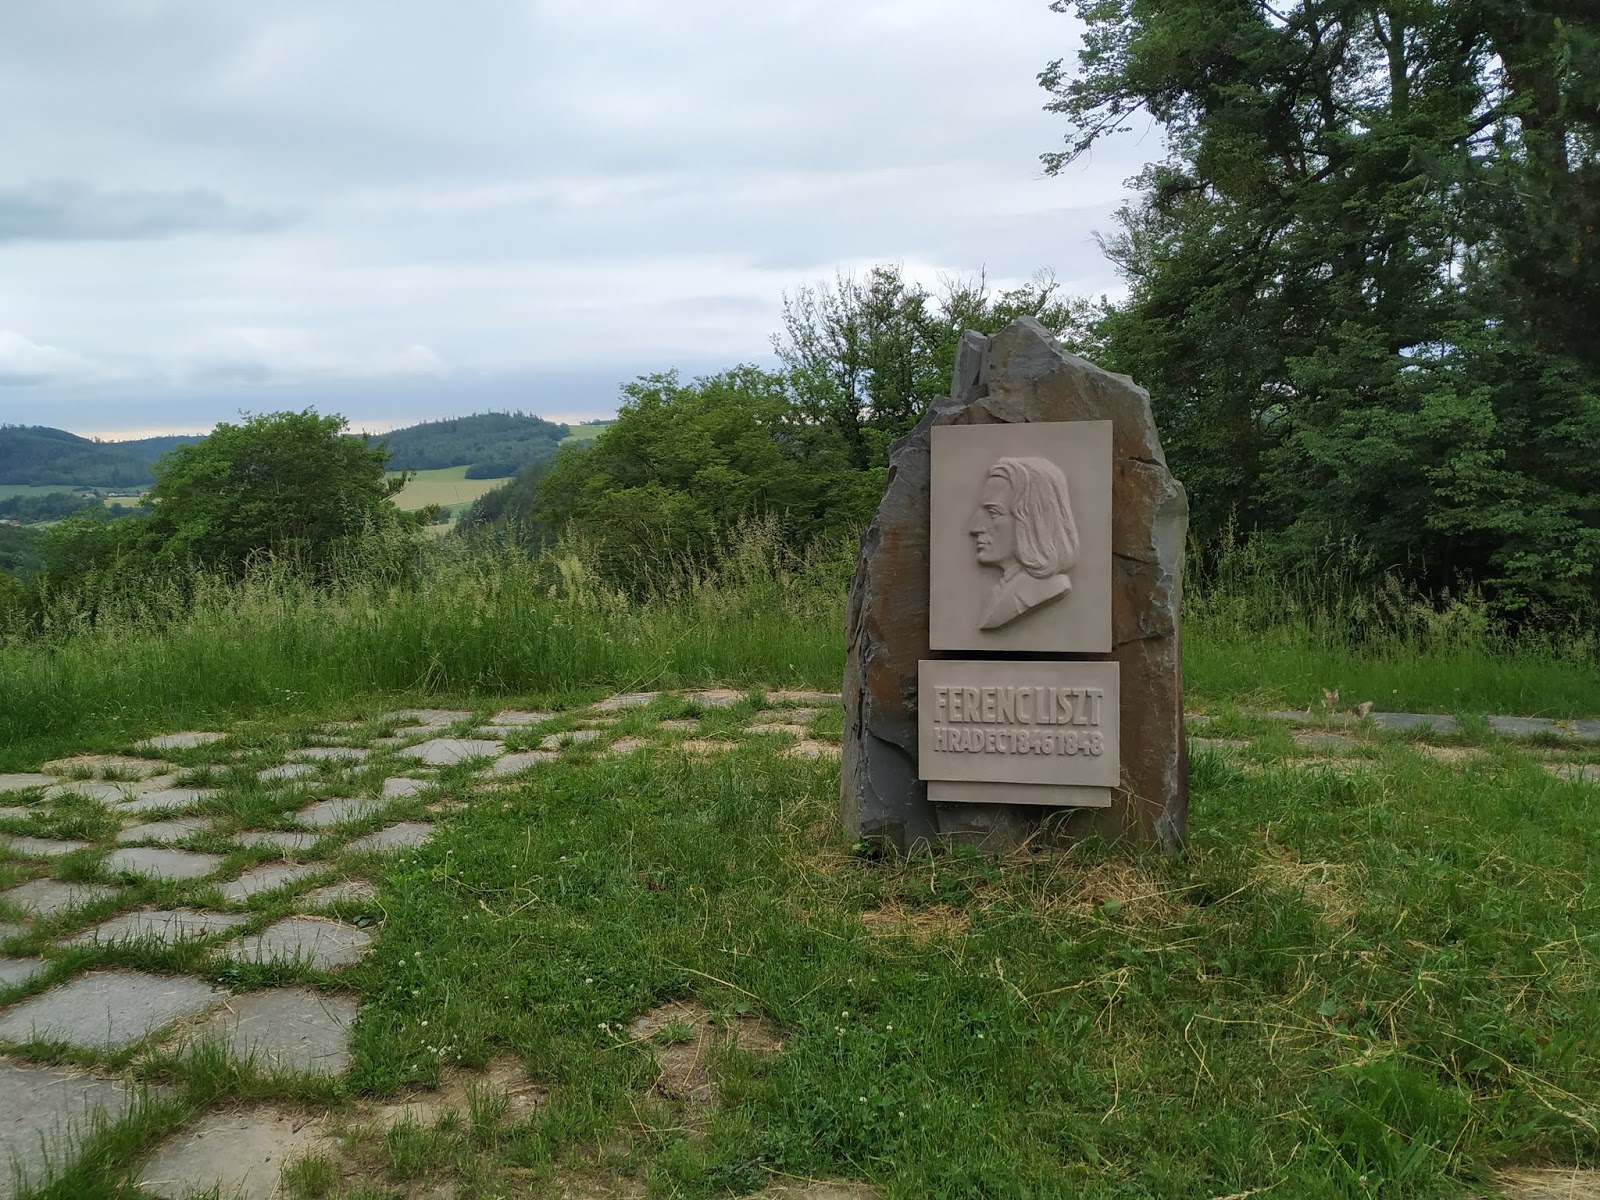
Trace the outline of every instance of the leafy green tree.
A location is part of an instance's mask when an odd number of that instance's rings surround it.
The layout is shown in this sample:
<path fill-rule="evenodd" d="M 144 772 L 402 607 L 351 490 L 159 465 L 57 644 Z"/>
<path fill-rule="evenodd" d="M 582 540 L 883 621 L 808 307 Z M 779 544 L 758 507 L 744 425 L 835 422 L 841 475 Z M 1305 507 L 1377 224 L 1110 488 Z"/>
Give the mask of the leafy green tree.
<path fill-rule="evenodd" d="M 627 398 L 615 422 L 589 445 L 565 447 L 537 485 L 536 520 L 547 531 L 572 530 L 599 551 L 604 569 L 617 578 L 629 578 L 665 557 L 709 557 L 740 520 L 761 514 L 777 517 L 788 540 L 798 547 L 827 532 L 856 527 L 869 516 L 883 488 L 884 469 L 857 470 L 832 429 L 810 423 L 796 414 L 784 375 L 742 365 L 724 373 L 683 383 L 675 372 L 647 376 L 623 387 Z"/>
<path fill-rule="evenodd" d="M 853 467 L 863 470 L 886 464 L 889 444 L 911 430 L 934 397 L 948 393 L 959 338 L 966 329 L 992 333 L 1022 314 L 1039 318 L 1047 327 L 1081 339 L 1088 306 L 1061 296 L 1053 277 L 1041 271 L 1032 284 L 993 295 L 984 280 L 945 280 L 938 296 L 905 277 L 897 265 L 878 265 L 861 277 L 840 274 L 832 284 L 801 288 L 784 300 L 784 332 L 774 338 L 774 347 L 785 366 L 794 406 L 801 419 L 830 429 L 838 436 Z"/>
<path fill-rule="evenodd" d="M 1286 555 L 1310 556 L 1332 539 L 1353 539 L 1430 588 L 1468 579 L 1487 588 L 1508 613 L 1591 611 L 1600 589 L 1600 363 L 1592 314 L 1600 300 L 1595 250 L 1600 174 L 1600 13 L 1568 3 L 1485 0 L 1056 0 L 1057 11 L 1076 11 L 1088 29 L 1074 71 L 1056 61 L 1040 77 L 1069 126 L 1065 147 L 1044 160 L 1056 172 L 1142 111 L 1164 126 L 1169 155 L 1145 171 L 1107 246 L 1131 293 L 1100 322 L 1107 364 L 1148 385 L 1175 468 L 1191 489 L 1197 535 L 1210 541 L 1231 521 L 1272 539 Z"/>
<path fill-rule="evenodd" d="M 153 510 L 144 530 L 163 558 L 194 561 L 211 568 L 237 574 L 255 556 L 268 553 L 291 560 L 314 572 L 326 572 L 338 554 L 367 532 L 398 525 L 403 519 L 390 500 L 404 486 L 405 476 L 386 476 L 387 450 L 346 434 L 345 418 L 306 411 L 252 416 L 239 425 L 220 423 L 203 442 L 177 448 L 158 462 L 150 500 Z"/>

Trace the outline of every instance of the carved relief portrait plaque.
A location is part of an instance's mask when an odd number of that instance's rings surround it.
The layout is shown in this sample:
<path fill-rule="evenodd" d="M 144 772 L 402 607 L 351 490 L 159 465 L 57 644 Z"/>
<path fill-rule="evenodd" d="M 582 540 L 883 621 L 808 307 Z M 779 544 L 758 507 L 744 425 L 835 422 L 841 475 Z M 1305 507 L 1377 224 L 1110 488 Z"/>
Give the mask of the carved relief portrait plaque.
<path fill-rule="evenodd" d="M 930 648 L 938 650 L 1021 651 L 1065 653 L 1105 653 L 1111 650 L 1111 549 L 1112 427 L 1109 421 L 936 426 L 931 432 Z"/>

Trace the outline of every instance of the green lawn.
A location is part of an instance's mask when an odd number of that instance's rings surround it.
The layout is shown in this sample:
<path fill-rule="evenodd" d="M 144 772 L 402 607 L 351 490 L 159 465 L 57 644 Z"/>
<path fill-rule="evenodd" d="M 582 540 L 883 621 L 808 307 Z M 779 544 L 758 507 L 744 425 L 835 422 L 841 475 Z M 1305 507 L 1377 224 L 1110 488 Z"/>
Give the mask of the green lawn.
<path fill-rule="evenodd" d="M 73 485 L 33 485 L 0 483 L 0 501 L 17 497 L 37 497 L 64 492 L 71 493 L 78 489 Z"/>
<path fill-rule="evenodd" d="M 1192 845 L 1170 861 L 1096 848 L 876 862 L 857 857 L 837 825 L 838 763 L 789 756 L 795 738 L 751 725 L 796 720 L 824 744 L 840 735 L 839 709 L 776 709 L 758 693 L 721 710 L 667 695 L 604 726 L 574 693 L 515 696 L 555 717 L 511 741 L 532 746 L 553 730 L 602 730 L 521 779 L 489 784 L 463 764 L 385 816 L 436 822 L 431 844 L 384 861 L 315 850 L 308 860 L 379 880 L 378 898 L 339 910 L 380 932 L 371 956 L 345 974 L 221 965 L 195 948 L 53 951 L 51 939 L 115 907 L 202 902 L 199 883 L 146 884 L 86 917 L 44 925 L 25 945 L 55 964 L 32 992 L 97 962 L 201 975 L 240 990 L 291 982 L 356 990 L 362 1003 L 351 1074 L 335 1083 L 266 1077 L 207 1056 L 73 1054 L 74 1060 L 168 1085 L 163 1105 L 101 1140 L 92 1160 L 49 1196 L 112 1198 L 155 1140 L 201 1111 L 270 1102 L 328 1124 L 335 1137 L 315 1160 L 292 1167 L 290 1196 L 373 1200 L 435 1194 L 729 1197 L 795 1178 L 867 1181 L 888 1197 L 1428 1197 L 1496 1194 L 1495 1171 L 1514 1165 L 1594 1166 L 1600 1153 L 1600 958 L 1593 947 L 1600 837 L 1591 818 L 1600 788 L 1552 779 L 1542 761 L 1575 752 L 1462 737 L 1413 742 L 1377 733 L 1310 750 L 1272 721 L 1227 715 L 1205 729 L 1249 744 L 1193 754 Z M 310 709 L 296 701 L 233 729 L 245 758 L 180 751 L 189 781 L 224 789 L 203 807 L 219 825 L 200 846 L 228 852 L 227 830 L 283 823 L 289 810 L 253 780 L 324 718 L 368 718 L 351 739 L 379 753 L 346 777 L 330 766 L 325 787 L 360 795 L 398 767 L 373 740 L 391 731 L 378 700 Z M 33 835 L 109 838 L 105 816 L 82 803 L 3 825 Z M 287 912 L 318 877 L 251 904 L 249 930 Z M 438 1085 L 437 1111 L 416 1116 L 381 1106 Z M 41 868 L 74 879 L 96 878 L 99 850 Z M 486 717 L 502 704 L 464 692 L 435 697 Z M 39 1044 L 10 1053 L 59 1060 L 61 1050 Z M 0 866 L 0 885 L 24 876 L 16 864 Z"/>
<path fill-rule="evenodd" d="M 595 439 L 615 422 L 608 421 L 602 424 L 592 425 L 569 425 L 570 433 L 562 440 L 561 444 L 584 443 Z"/>
<path fill-rule="evenodd" d="M 403 510 L 414 511 L 430 504 L 438 504 L 454 511 L 461 511 L 485 493 L 504 483 L 506 478 L 484 479 L 466 479 L 467 465 L 413 472 L 411 478 L 394 501 Z"/>

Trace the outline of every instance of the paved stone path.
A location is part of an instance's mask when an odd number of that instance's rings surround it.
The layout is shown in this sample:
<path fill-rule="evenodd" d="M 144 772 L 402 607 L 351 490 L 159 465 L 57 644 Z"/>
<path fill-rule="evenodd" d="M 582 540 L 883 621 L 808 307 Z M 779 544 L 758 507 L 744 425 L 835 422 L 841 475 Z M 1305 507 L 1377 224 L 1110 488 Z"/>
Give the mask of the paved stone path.
<path fill-rule="evenodd" d="M 434 834 L 433 814 L 458 806 L 468 792 L 520 786 L 563 757 L 618 760 L 642 752 L 678 752 L 704 757 L 736 751 L 745 738 L 802 761 L 838 758 L 838 736 L 814 732 L 813 722 L 837 711 L 838 695 L 767 691 L 771 709 L 732 727 L 720 713 L 746 698 L 739 690 L 717 689 L 679 694 L 700 714 L 651 720 L 655 692 L 624 693 L 572 713 L 413 709 L 323 726 L 311 743 L 266 758 L 219 731 L 185 731 L 137 742 L 123 754 L 79 756 L 0 776 L 0 853 L 24 878 L 0 894 L 0 1200 L 13 1196 L 12 1164 L 27 1188 L 69 1164 L 87 1136 L 136 1112 L 145 1093 L 111 1065 L 67 1068 L 48 1061 L 64 1045 L 86 1064 L 148 1045 L 178 1054 L 213 1045 L 263 1071 L 336 1076 L 348 1069 L 361 998 L 340 980 L 382 933 L 326 914 L 367 908 L 372 922 L 382 918 L 380 877 L 386 858 L 425 845 Z M 215 1187 L 247 1196 L 272 1196 L 281 1166 L 323 1147 L 324 1134 L 265 1105 L 251 1110 L 204 1113 L 153 1149 L 134 1174 L 151 1195 L 175 1197 Z M 1412 739 L 1449 738 L 1460 730 L 1453 717 L 1403 713 L 1333 714 L 1287 711 L 1244 715 L 1290 723 L 1297 752 L 1322 758 L 1357 751 L 1373 730 L 1392 730 Z M 127 967 L 127 946 L 170 946 L 195 943 L 209 963 L 275 964 L 282 985 L 231 992 L 196 975 L 163 975 Z M 1588 744 L 1600 741 L 1600 721 L 1492 717 L 1487 724 L 1498 737 L 1538 740 L 1568 760 L 1548 763 L 1552 773 L 1579 784 L 1600 784 L 1600 763 L 1583 760 Z M 52 836 L 57 805 L 100 804 L 113 831 L 99 840 Z M 1190 737 L 1192 750 L 1227 754 L 1248 750 L 1251 737 Z M 171 905 L 139 909 L 130 898 L 157 879 Z M 1421 744 L 1451 763 L 1457 747 Z M 1215 719 L 1197 712 L 1189 726 L 1200 731 Z"/>

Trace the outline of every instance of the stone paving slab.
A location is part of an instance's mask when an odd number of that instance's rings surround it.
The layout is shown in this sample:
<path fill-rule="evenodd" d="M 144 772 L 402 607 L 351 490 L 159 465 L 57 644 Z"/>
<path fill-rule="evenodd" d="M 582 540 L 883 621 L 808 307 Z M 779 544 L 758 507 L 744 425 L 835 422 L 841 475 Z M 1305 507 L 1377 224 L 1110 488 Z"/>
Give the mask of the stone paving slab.
<path fill-rule="evenodd" d="M 1561 735 L 1564 731 L 1553 719 L 1499 716 L 1488 716 L 1486 721 L 1492 730 L 1501 737 L 1518 738 L 1546 735 Z"/>
<path fill-rule="evenodd" d="M 1556 763 L 1546 765 L 1546 770 L 1558 778 L 1569 781 L 1600 784 L 1600 764 Z"/>
<path fill-rule="evenodd" d="M 72 841 L 16 835 L 0 834 L 0 849 L 15 856 L 31 858 L 57 858 L 87 848 L 91 843 L 79 841 Z"/>
<path fill-rule="evenodd" d="M 577 745 L 594 741 L 602 736 L 602 731 L 591 729 L 579 729 L 557 734 L 546 735 L 540 742 L 540 749 L 548 751 L 558 751 L 567 745 Z"/>
<path fill-rule="evenodd" d="M 36 812 L 45 811 L 43 807 L 38 808 L 23 806 L 7 805 L 9 806 L 0 806 L 0 819 L 7 820 L 25 820 L 29 818 Z"/>
<path fill-rule="evenodd" d="M 768 700 L 780 703 L 823 704 L 842 705 L 842 693 L 800 690 L 777 690 L 766 693 Z"/>
<path fill-rule="evenodd" d="M 730 752 L 736 749 L 736 743 L 722 739 L 691 739 L 678 744 L 677 749 L 694 756 L 705 756 L 718 755 Z"/>
<path fill-rule="evenodd" d="M 539 764 L 551 762 L 560 756 L 555 752 L 543 750 L 512 753 L 496 761 L 490 769 L 490 776 L 501 777 L 517 774 Z"/>
<path fill-rule="evenodd" d="M 0 899 L 27 913 L 42 917 L 49 917 L 117 895 L 121 889 L 99 884 L 56 881 L 52 879 L 37 879 L 0 893 Z"/>
<path fill-rule="evenodd" d="M 837 759 L 841 757 L 842 749 L 840 744 L 804 739 L 782 751 L 782 757 L 808 760 Z"/>
<path fill-rule="evenodd" d="M 339 797 L 318 802 L 307 807 L 294 814 L 291 819 L 298 825 L 309 828 L 329 828 L 361 821 L 381 811 L 386 806 L 383 801 L 368 797 Z"/>
<path fill-rule="evenodd" d="M 26 925 L 0 920 L 0 943 L 4 943 L 15 937 L 19 937 L 28 932 Z"/>
<path fill-rule="evenodd" d="M 430 780 L 419 779 L 408 777 L 392 777 L 384 780 L 382 788 L 382 794 L 384 798 L 389 799 L 412 796 L 420 793 L 433 785 Z"/>
<path fill-rule="evenodd" d="M 299 905 L 303 910 L 320 909 L 339 903 L 365 903 L 376 899 L 378 892 L 376 885 L 369 880 L 358 878 L 352 878 L 315 889 L 300 898 Z"/>
<path fill-rule="evenodd" d="M 1247 710 L 1244 715 L 1253 716 L 1300 725 L 1307 725 L 1321 723 L 1317 715 L 1308 710 L 1269 710 L 1255 714 Z M 1340 714 L 1331 714 L 1333 724 L 1345 724 L 1349 718 L 1339 719 Z"/>
<path fill-rule="evenodd" d="M 228 735 L 224 733 L 205 731 L 184 731 L 144 739 L 134 745 L 136 749 L 147 750 L 190 749 L 212 744 L 224 740 Z"/>
<path fill-rule="evenodd" d="M 77 796 L 105 803 L 113 803 L 126 801 L 136 794 L 131 783 L 92 779 L 59 782 L 45 790 L 45 799 L 54 800 L 72 796 Z"/>
<path fill-rule="evenodd" d="M 261 1071 L 290 1071 L 319 1075 L 341 1075 L 350 1064 L 350 1034 L 359 1007 L 356 997 L 348 994 L 323 992 L 302 987 L 282 987 L 235 995 L 195 1029 L 194 1043 L 221 1041 L 236 1060 L 252 1060 Z"/>
<path fill-rule="evenodd" d="M 290 781 L 316 775 L 319 771 L 314 764 L 306 762 L 286 763 L 260 770 L 257 777 L 260 781 L 269 783 L 281 781 Z"/>
<path fill-rule="evenodd" d="M 438 766 L 449 765 L 480 757 L 497 757 L 504 752 L 504 745 L 497 740 L 462 738 L 435 738 L 401 751 L 401 756 L 413 758 L 429 765 Z"/>
<path fill-rule="evenodd" d="M 212 874 L 223 864 L 224 855 L 154 847 L 126 847 L 112 852 L 105 860 L 104 867 L 108 872 L 129 872 L 159 879 L 196 879 Z"/>
<path fill-rule="evenodd" d="M 353 840 L 344 848 L 347 853 L 361 853 L 375 851 L 387 852 L 418 847 L 430 840 L 434 832 L 434 826 L 425 823 L 408 822 L 397 824 Z"/>
<path fill-rule="evenodd" d="M 503 740 L 524 735 L 528 732 L 528 728 L 524 726 L 508 726 L 487 724 L 473 728 L 472 737 L 477 738 Z"/>
<path fill-rule="evenodd" d="M 382 716 L 383 721 L 435 727 L 443 727 L 468 719 L 473 715 L 470 711 L 458 710 L 423 709 L 408 709 L 387 713 Z"/>
<path fill-rule="evenodd" d="M 1574 720 L 1569 722 L 1573 735 L 1583 740 L 1600 740 L 1600 718 Z"/>
<path fill-rule="evenodd" d="M 252 830 L 234 834 L 231 839 L 238 844 L 253 848 L 267 847 L 284 851 L 295 852 L 309 850 L 325 835 L 303 831 Z"/>
<path fill-rule="evenodd" d="M 660 722 L 659 728 L 676 732 L 695 732 L 701 727 L 701 721 L 694 719 L 671 719 Z"/>
<path fill-rule="evenodd" d="M 303 761 L 363 762 L 371 756 L 370 750 L 355 747 L 335 746 L 311 746 L 302 748 L 293 752 L 293 758 Z"/>
<path fill-rule="evenodd" d="M 595 712 L 615 712 L 645 706 L 653 702 L 661 693 L 651 691 L 616 694 L 592 706 Z"/>
<path fill-rule="evenodd" d="M 319 1120 L 308 1120 L 304 1115 L 265 1109 L 242 1112 L 212 1112 L 165 1143 L 146 1164 L 137 1180 L 142 1193 L 168 1200 L 186 1200 L 217 1194 L 225 1200 L 275 1200 L 282 1195 L 280 1181 L 283 1167 L 312 1153 L 333 1152 L 337 1146 Z"/>
<path fill-rule="evenodd" d="M 327 970 L 352 964 L 365 955 L 373 938 L 370 932 L 350 925 L 305 917 L 291 917 L 280 921 L 226 949 L 229 956 L 239 960 L 262 963 L 275 962 L 295 963 L 315 969 Z"/>
<path fill-rule="evenodd" d="M 0 987 L 13 987 L 28 982 L 43 972 L 47 965 L 43 959 L 32 957 L 26 958 L 0 958 Z"/>
<path fill-rule="evenodd" d="M 220 885 L 219 890 L 224 899 L 234 903 L 240 903 L 255 895 L 283 888 L 310 876 L 328 872 L 327 864 L 267 864 L 245 872 L 236 879 Z"/>
<path fill-rule="evenodd" d="M 1303 748 L 1333 750 L 1350 750 L 1356 748 L 1359 744 L 1356 740 L 1345 734 L 1335 732 L 1315 730 L 1297 730 L 1291 735 L 1294 743 Z"/>
<path fill-rule="evenodd" d="M 602 752 L 602 757 L 620 757 L 646 748 L 649 744 L 646 740 L 635 737 L 623 737 L 613 743 Z"/>
<path fill-rule="evenodd" d="M 686 693 L 685 699 L 706 708 L 721 708 L 730 707 L 739 703 L 745 699 L 745 693 L 732 689 L 710 689 Z"/>
<path fill-rule="evenodd" d="M 119 844 L 133 844 L 143 842 L 159 844 L 168 844 L 179 842 L 209 830 L 212 822 L 203 817 L 188 817 L 136 825 L 120 831 L 115 838 Z"/>
<path fill-rule="evenodd" d="M 153 940 L 165 946 L 171 946 L 187 940 L 201 939 L 236 928 L 249 920 L 249 916 L 198 911 L 190 909 L 144 911 L 120 914 L 63 942 L 67 946 L 110 945 L 123 942 Z"/>
<path fill-rule="evenodd" d="M 792 723 L 764 722 L 746 726 L 746 732 L 757 734 L 787 734 L 798 737 L 805 737 L 809 731 L 806 726 Z"/>
<path fill-rule="evenodd" d="M 175 811 L 193 807 L 221 794 L 221 790 L 216 788 L 193 788 L 173 787 L 145 793 L 122 799 L 116 805 L 117 810 L 124 814 Z"/>
<path fill-rule="evenodd" d="M 1450 735 L 1459 732 L 1459 724 L 1453 716 L 1441 714 L 1429 714 L 1374 712 L 1369 715 L 1374 723 L 1380 728 L 1404 732 L 1413 732 L 1430 728 L 1434 733 Z"/>
<path fill-rule="evenodd" d="M 0 773 L 0 794 L 47 787 L 59 782 L 54 776 L 38 773 Z"/>
<path fill-rule="evenodd" d="M 178 1019 L 202 1012 L 225 994 L 200 980 L 184 976 L 167 977 L 134 971 L 100 971 L 88 973 L 0 1012 L 0 1039 L 23 1043 L 30 1040 L 63 1041 L 82 1048 L 105 1050 L 121 1049 Z"/>
<path fill-rule="evenodd" d="M 1228 752 L 1243 750 L 1249 747 L 1250 742 L 1245 739 L 1190 737 L 1187 744 L 1191 751 Z"/>
<path fill-rule="evenodd" d="M 75 775 L 83 773 L 95 778 L 117 777 L 136 780 L 171 772 L 175 769 L 172 764 L 159 760 L 112 754 L 86 754 L 53 760 L 42 765 L 41 771 L 57 775 Z"/>
<path fill-rule="evenodd" d="M 504 726 L 517 726 L 521 727 L 537 725 L 553 718 L 555 714 L 537 711 L 507 709 L 497 713 L 490 719 L 493 724 Z"/>
<path fill-rule="evenodd" d="M 54 1066 L 26 1064 L 0 1059 L 0 1200 L 6 1200 L 38 1186 L 75 1161 L 85 1139 L 128 1114 L 134 1107 L 139 1093 L 121 1080 L 96 1077 Z"/>
<path fill-rule="evenodd" d="M 178 786 L 179 775 L 175 772 L 147 777 L 133 782 L 132 789 L 135 795 L 142 795 L 148 793 L 168 790 Z"/>

